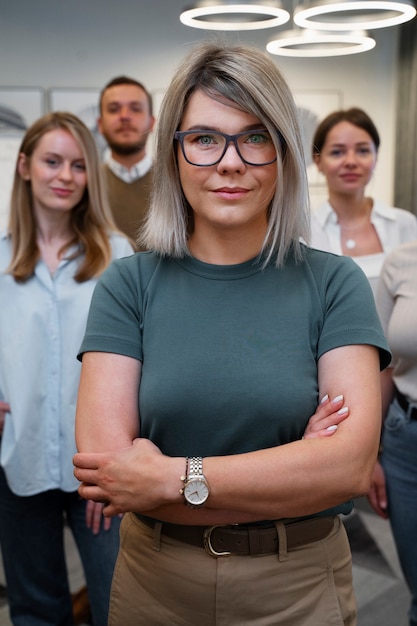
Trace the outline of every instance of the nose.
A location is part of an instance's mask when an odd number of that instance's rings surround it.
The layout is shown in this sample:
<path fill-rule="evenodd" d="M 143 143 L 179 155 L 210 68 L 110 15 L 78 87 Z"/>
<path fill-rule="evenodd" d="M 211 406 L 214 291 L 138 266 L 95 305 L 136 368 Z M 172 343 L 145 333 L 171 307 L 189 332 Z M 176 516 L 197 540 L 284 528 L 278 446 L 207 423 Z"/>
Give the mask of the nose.
<path fill-rule="evenodd" d="M 72 180 L 72 171 L 70 162 L 64 161 L 60 169 L 59 174 L 59 179 L 67 181 Z"/>
<path fill-rule="evenodd" d="M 357 165 L 357 161 L 356 154 L 354 150 L 348 150 L 346 153 L 345 160 L 345 164 L 349 166 L 350 167 L 354 167 Z"/>
<path fill-rule="evenodd" d="M 131 115 L 130 114 L 130 110 L 128 106 L 122 106 L 120 110 L 120 118 L 123 119 L 130 119 Z"/>
<path fill-rule="evenodd" d="M 246 165 L 243 161 L 238 152 L 236 146 L 233 141 L 230 140 L 227 145 L 225 152 L 222 158 L 219 162 L 217 166 L 220 171 L 234 170 L 235 171 L 241 171 L 245 169 Z"/>

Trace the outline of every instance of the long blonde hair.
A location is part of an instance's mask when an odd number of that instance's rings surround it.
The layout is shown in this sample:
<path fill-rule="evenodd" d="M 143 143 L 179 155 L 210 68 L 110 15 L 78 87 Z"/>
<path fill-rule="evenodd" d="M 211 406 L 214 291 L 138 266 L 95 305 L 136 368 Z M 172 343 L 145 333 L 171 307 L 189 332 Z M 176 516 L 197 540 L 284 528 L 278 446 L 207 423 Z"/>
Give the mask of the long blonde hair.
<path fill-rule="evenodd" d="M 155 250 L 164 256 L 181 257 L 189 254 L 187 241 L 193 227 L 192 209 L 187 202 L 181 188 L 177 159 L 177 146 L 173 134 L 178 130 L 190 96 L 199 89 L 214 99 L 228 99 L 241 110 L 255 115 L 270 132 L 277 150 L 277 177 L 276 190 L 268 214 L 268 228 L 262 249 L 268 262 L 274 255 L 277 266 L 282 265 L 288 252 L 291 247 L 297 259 L 302 257 L 300 238 L 309 241 L 309 202 L 307 178 L 302 141 L 298 120 L 298 112 L 288 85 L 275 64 L 265 53 L 249 46 L 203 43 L 193 49 L 177 70 L 165 95 L 159 115 L 154 168 L 154 181 L 150 209 L 141 240 L 146 248 Z"/>
<path fill-rule="evenodd" d="M 29 164 L 34 151 L 42 137 L 52 130 L 63 129 L 72 135 L 82 151 L 86 163 L 87 183 L 86 190 L 80 202 L 71 210 L 71 228 L 74 234 L 73 239 L 64 246 L 63 252 L 74 244 L 78 244 L 78 251 L 75 255 L 83 256 L 74 278 L 78 282 L 83 282 L 99 275 L 111 261 L 110 233 L 117 230 L 113 221 L 103 185 L 99 157 L 94 139 L 90 131 L 78 117 L 68 112 L 52 112 L 38 119 L 27 131 L 22 141 L 19 154 L 24 154 Z M 17 282 L 24 282 L 32 276 L 40 254 L 36 240 L 37 230 L 36 218 L 34 213 L 31 182 L 23 179 L 19 172 L 19 158 L 16 165 L 12 190 L 8 234 L 11 239 L 12 251 L 11 259 L 7 272 L 11 274 Z"/>

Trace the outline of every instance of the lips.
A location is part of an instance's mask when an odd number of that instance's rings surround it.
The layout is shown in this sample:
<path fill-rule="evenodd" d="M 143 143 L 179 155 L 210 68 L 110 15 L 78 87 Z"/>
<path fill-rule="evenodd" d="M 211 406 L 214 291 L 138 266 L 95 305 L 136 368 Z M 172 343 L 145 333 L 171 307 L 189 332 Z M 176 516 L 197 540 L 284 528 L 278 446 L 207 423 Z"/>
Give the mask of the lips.
<path fill-rule="evenodd" d="M 52 190 L 56 196 L 57 195 L 59 197 L 66 197 L 70 196 L 73 192 L 71 189 L 57 188 L 53 188 Z"/>
<path fill-rule="evenodd" d="M 244 188 L 236 187 L 224 187 L 213 190 L 215 194 L 223 198 L 230 199 L 239 199 L 246 195 L 249 190 Z"/>
<path fill-rule="evenodd" d="M 341 176 L 342 180 L 346 181 L 347 182 L 355 182 L 360 179 L 360 175 L 359 174 L 349 173 L 350 174 L 345 174 Z"/>

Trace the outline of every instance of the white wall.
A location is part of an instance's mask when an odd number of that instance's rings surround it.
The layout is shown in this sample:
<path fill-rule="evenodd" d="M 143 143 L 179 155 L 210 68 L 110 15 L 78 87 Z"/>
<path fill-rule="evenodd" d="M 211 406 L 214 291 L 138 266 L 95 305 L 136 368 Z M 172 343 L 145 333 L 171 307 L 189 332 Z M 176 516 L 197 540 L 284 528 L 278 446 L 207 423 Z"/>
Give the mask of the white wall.
<path fill-rule="evenodd" d="M 142 80 L 152 91 L 166 88 L 175 67 L 193 43 L 207 36 L 206 32 L 182 26 L 177 17 L 184 4 L 184 0 L 70 0 L 38 0 L 31 2 L 24 0 L 0 0 L 0 87 L 81 88 L 99 88 L 116 74 L 126 73 Z M 398 31 L 400 27 L 373 31 L 378 44 L 374 50 L 357 55 L 326 59 L 293 59 L 274 57 L 294 91 L 340 91 L 343 107 L 354 105 L 364 108 L 373 118 L 381 134 L 382 142 L 377 170 L 369 191 L 387 202 L 392 202 L 395 140 L 396 72 Z M 251 43 L 263 48 L 266 42 L 273 37 L 273 31 L 263 30 L 234 35 L 224 35 L 228 39 Z M 324 192 L 320 191 L 311 197 L 314 205 Z M 5 177 L 5 172 L 0 171 L 0 180 Z"/>

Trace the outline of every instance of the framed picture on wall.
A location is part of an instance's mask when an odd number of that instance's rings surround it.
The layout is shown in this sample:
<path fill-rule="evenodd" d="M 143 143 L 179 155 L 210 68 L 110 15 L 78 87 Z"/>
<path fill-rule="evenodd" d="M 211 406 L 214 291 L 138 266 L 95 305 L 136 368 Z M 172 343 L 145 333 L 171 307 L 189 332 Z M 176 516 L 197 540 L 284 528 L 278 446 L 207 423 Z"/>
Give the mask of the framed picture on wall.
<path fill-rule="evenodd" d="M 86 125 L 90 130 L 94 136 L 101 155 L 106 147 L 106 143 L 97 128 L 97 121 L 99 110 L 99 100 L 100 90 L 92 88 L 91 89 L 77 88 L 50 88 L 48 91 L 48 111 L 68 111 L 78 116 Z"/>
<path fill-rule="evenodd" d="M 325 187 L 325 179 L 318 171 L 312 159 L 312 142 L 315 130 L 320 121 L 326 116 L 333 111 L 342 108 L 342 93 L 339 91 L 324 90 L 320 91 L 300 91 L 294 90 L 293 94 L 298 108 L 303 138 L 308 177 L 310 187 Z"/>
<path fill-rule="evenodd" d="M 40 88 L 33 88 L 1 87 L 0 92 L 0 231 L 7 225 L 10 197 L 16 161 L 20 145 L 25 131 L 33 122 L 45 113 L 45 91 Z"/>

